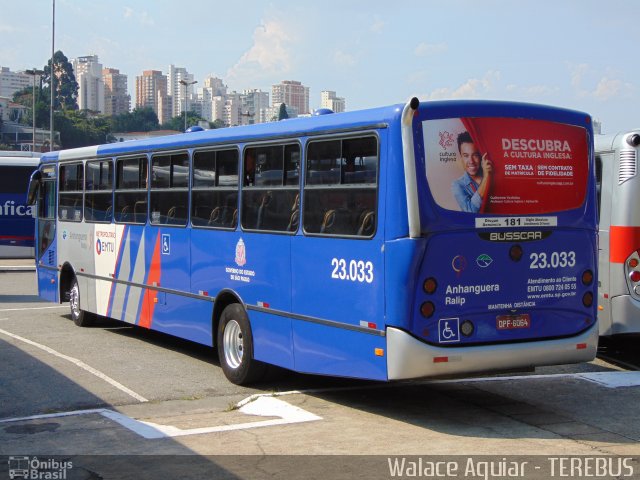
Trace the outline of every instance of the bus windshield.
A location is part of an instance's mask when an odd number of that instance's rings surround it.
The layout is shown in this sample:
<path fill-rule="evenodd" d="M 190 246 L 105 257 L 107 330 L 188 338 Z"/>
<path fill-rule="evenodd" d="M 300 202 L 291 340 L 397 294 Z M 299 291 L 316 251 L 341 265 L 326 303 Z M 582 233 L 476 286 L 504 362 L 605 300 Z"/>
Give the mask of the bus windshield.
<path fill-rule="evenodd" d="M 473 213 L 520 215 L 540 214 L 575 209 L 582 205 L 585 199 L 588 175 L 588 144 L 586 130 L 581 127 L 542 120 L 486 117 L 425 120 L 422 125 L 426 156 L 426 174 L 430 190 L 436 203 L 443 209 Z"/>

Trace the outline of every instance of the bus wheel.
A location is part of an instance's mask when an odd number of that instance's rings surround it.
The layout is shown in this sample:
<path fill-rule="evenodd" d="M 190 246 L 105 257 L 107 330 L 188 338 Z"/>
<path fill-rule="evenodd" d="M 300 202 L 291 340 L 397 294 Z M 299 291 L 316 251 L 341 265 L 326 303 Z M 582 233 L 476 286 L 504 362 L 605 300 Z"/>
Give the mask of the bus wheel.
<path fill-rule="evenodd" d="M 85 311 L 80 308 L 80 293 L 77 279 L 74 276 L 69 294 L 69 300 L 71 316 L 74 322 L 78 326 L 85 327 L 93 324 L 95 317 L 90 313 Z"/>
<path fill-rule="evenodd" d="M 223 311 L 220 318 L 219 328 L 217 334 L 217 347 L 220 364 L 225 375 L 230 382 L 238 385 L 242 385 L 258 381 L 263 377 L 266 371 L 266 364 L 253 359 L 253 340 L 249 320 L 243 307 L 236 303 L 227 306 Z"/>

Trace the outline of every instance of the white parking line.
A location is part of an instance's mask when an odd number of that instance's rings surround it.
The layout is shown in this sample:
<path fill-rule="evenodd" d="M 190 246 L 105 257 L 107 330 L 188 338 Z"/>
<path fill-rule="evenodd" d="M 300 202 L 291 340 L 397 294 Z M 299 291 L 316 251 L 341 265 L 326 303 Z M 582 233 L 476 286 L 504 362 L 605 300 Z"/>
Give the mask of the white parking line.
<path fill-rule="evenodd" d="M 239 403 L 239 411 L 245 414 L 280 418 L 268 420 L 227 425 L 183 429 L 169 425 L 164 425 L 134 419 L 118 412 L 107 409 L 95 409 L 66 412 L 5 419 L 0 420 L 0 424 L 78 415 L 99 414 L 116 422 L 133 432 L 146 439 L 154 439 L 231 431 L 322 420 L 322 418 L 300 408 L 268 395 L 261 395 L 249 402 L 244 401 Z"/>
<path fill-rule="evenodd" d="M 57 306 L 39 307 L 32 307 L 18 308 L 0 309 L 0 312 L 19 311 L 39 310 L 48 309 L 57 309 L 61 308 L 68 309 L 69 307 L 65 305 L 55 305 Z"/>
<path fill-rule="evenodd" d="M 40 349 L 57 357 L 68 361 L 99 378 L 132 397 L 141 402 L 147 402 L 147 399 L 126 387 L 115 380 L 78 359 L 63 354 L 51 348 L 28 339 L 14 334 L 5 330 L 0 329 L 0 334 L 7 336 L 19 341 L 23 342 Z"/>

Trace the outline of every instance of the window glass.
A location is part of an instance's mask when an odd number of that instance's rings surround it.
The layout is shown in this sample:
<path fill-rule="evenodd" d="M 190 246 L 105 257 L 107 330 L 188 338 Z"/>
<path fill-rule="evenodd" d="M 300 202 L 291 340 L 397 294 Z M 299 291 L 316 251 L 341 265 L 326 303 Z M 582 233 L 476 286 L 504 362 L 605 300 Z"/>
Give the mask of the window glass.
<path fill-rule="evenodd" d="M 71 164 L 61 165 L 59 169 L 59 179 L 60 191 L 58 201 L 58 215 L 61 220 L 68 221 L 78 222 L 82 221 L 83 199 L 83 166 L 81 162 L 76 164 Z"/>
<path fill-rule="evenodd" d="M 377 139 L 372 136 L 363 137 L 335 140 L 314 141 L 309 144 L 307 151 L 308 158 L 305 178 L 303 227 L 305 232 L 311 234 L 345 236 L 372 237 L 376 229 L 378 148 Z"/>
<path fill-rule="evenodd" d="M 117 159 L 117 174 L 116 191 L 114 197 L 113 216 L 116 222 L 142 224 L 146 223 L 147 219 L 147 161 L 146 157 Z"/>
<path fill-rule="evenodd" d="M 191 220 L 193 225 L 197 227 L 205 227 L 231 229 L 236 229 L 238 217 L 238 149 L 229 149 L 227 150 L 207 151 L 195 152 L 194 157 L 194 176 L 192 194 L 192 205 Z"/>
<path fill-rule="evenodd" d="M 86 191 L 103 190 L 112 190 L 113 166 L 111 161 L 104 160 L 102 161 L 92 161 L 86 163 L 86 176 L 85 189 Z"/>
<path fill-rule="evenodd" d="M 150 198 L 150 224 L 157 224 L 183 226 L 187 224 L 188 218 L 188 206 L 189 194 L 188 190 L 189 172 L 189 158 L 187 153 L 153 156 L 152 161 L 152 176 Z"/>
<path fill-rule="evenodd" d="M 37 167 L 10 166 L 2 168 L 2 178 L 0 178 L 0 191 L 7 193 L 23 193 L 27 192 L 29 183 L 30 176 Z"/>
<path fill-rule="evenodd" d="M 299 221 L 299 176 L 298 172 L 300 153 L 299 145 L 294 144 L 276 145 L 246 148 L 245 152 L 244 171 L 244 185 L 242 201 L 241 223 L 244 229 L 280 232 L 297 232 Z"/>

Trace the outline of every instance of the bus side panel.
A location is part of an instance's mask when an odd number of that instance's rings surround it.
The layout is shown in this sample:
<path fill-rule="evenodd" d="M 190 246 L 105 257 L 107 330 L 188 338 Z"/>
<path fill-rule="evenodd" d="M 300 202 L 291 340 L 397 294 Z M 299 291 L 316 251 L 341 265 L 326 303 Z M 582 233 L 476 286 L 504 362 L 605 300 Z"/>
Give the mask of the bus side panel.
<path fill-rule="evenodd" d="M 254 344 L 254 355 L 259 360 L 288 368 L 293 367 L 293 354 L 291 338 L 291 320 L 284 316 L 271 315 L 265 312 L 271 309 L 286 313 L 291 312 L 291 265 L 290 260 L 291 236 L 285 235 L 204 229 L 192 229 L 192 265 L 191 292 L 198 295 L 219 296 L 221 291 L 232 292 L 240 302 L 245 304 L 252 329 Z M 212 332 L 212 343 L 215 344 L 217 332 Z M 207 321 L 213 321 L 211 315 Z"/>
<path fill-rule="evenodd" d="M 258 360 L 285 368 L 294 369 L 293 344 L 291 321 L 289 318 L 270 314 L 260 311 L 248 311 L 252 330 L 254 346 L 254 357 Z"/>
<path fill-rule="evenodd" d="M 131 225 L 124 228 L 122 234 L 118 233 L 118 237 L 116 242 L 118 251 L 114 277 L 120 282 L 114 282 L 109 293 L 109 302 L 107 310 L 107 315 L 113 318 L 133 324 L 137 324 L 144 296 L 145 289 L 138 285 L 142 285 L 147 277 L 147 267 L 145 257 L 144 227 Z"/>
<path fill-rule="evenodd" d="M 293 286 L 293 312 L 312 317 L 312 321 L 330 323 L 335 322 L 335 326 L 317 325 L 305 320 L 294 320 L 293 327 L 296 370 L 312 373 L 355 376 L 354 364 L 363 365 L 362 376 L 369 378 L 382 361 L 374 355 L 373 345 L 383 346 L 385 342 L 371 341 L 373 335 L 354 332 L 347 328 L 361 328 L 384 331 L 384 255 L 381 241 L 383 228 L 379 222 L 377 236 L 369 240 L 309 237 L 295 237 L 292 250 Z M 356 344 L 362 340 L 364 346 Z"/>
<path fill-rule="evenodd" d="M 213 302 L 164 292 L 156 292 L 155 296 L 152 329 L 181 338 L 209 346 L 212 346 L 211 321 L 213 310 Z"/>
<path fill-rule="evenodd" d="M 296 371 L 308 373 L 331 375 L 377 380 L 387 380 L 386 342 L 383 336 L 338 328 L 331 326 L 307 322 L 295 322 L 294 327 L 294 339 L 296 357 L 295 367 Z"/>

